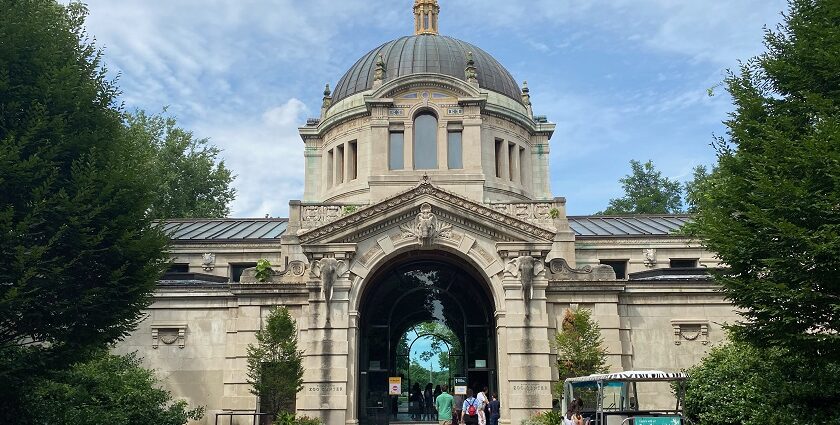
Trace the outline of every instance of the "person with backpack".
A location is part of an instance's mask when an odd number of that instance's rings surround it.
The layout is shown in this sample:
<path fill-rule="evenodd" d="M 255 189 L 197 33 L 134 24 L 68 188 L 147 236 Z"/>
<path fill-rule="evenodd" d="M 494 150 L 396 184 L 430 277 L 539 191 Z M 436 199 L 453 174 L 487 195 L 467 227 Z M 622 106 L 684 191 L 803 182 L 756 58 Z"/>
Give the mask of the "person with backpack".
<path fill-rule="evenodd" d="M 479 404 L 478 400 L 474 397 L 472 389 L 467 389 L 467 397 L 464 401 L 462 406 L 461 423 L 468 425 L 478 425 L 478 418 Z"/>

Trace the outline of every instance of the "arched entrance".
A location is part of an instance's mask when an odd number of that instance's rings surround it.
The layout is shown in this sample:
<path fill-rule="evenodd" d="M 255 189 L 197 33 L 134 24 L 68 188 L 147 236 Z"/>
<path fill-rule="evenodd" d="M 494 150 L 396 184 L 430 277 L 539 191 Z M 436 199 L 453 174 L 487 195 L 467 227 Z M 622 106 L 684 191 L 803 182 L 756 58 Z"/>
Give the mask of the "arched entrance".
<path fill-rule="evenodd" d="M 381 424 L 416 421 L 418 406 L 410 391 L 416 382 L 423 390 L 429 382 L 434 386 L 446 384 L 452 386 L 454 377 L 463 377 L 471 387 L 488 386 L 492 391 L 497 387 L 494 301 L 487 282 L 477 270 L 465 261 L 445 252 L 421 252 L 409 252 L 392 259 L 372 276 L 361 295 L 360 316 L 358 417 L 361 424 Z M 449 373 L 445 378 L 448 382 L 431 382 L 410 372 L 411 353 L 406 351 L 407 340 L 406 335 L 420 324 L 449 332 L 425 332 L 446 342 Z M 402 377 L 402 394 L 398 396 L 389 395 L 389 381 L 391 377 Z M 420 418 L 431 422 L 432 418 L 421 414 Z M 431 373 L 432 379 L 445 379 Z M 415 336 L 425 333 L 422 329 Z"/>

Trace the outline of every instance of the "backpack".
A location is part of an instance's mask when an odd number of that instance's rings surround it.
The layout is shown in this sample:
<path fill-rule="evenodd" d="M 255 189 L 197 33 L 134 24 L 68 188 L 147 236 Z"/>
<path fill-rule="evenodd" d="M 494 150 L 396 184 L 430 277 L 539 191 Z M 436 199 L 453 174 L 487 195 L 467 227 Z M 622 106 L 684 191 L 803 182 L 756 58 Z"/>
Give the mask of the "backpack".
<path fill-rule="evenodd" d="M 477 400 L 473 399 L 473 403 L 470 403 L 469 407 L 468 405 L 467 414 L 469 416 L 475 416 L 477 415 L 477 411 L 476 407 L 474 403 Z"/>

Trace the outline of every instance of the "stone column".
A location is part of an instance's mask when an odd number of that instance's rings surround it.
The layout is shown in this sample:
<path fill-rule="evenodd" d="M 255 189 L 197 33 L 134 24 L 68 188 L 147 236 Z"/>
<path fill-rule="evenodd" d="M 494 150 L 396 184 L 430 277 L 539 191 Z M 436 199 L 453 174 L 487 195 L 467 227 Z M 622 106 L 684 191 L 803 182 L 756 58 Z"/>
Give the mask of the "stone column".
<path fill-rule="evenodd" d="M 505 424 L 518 424 L 533 414 L 551 409 L 551 389 L 552 383 L 547 308 L 545 292 L 548 282 L 544 272 L 533 278 L 534 291 L 533 298 L 526 305 L 521 278 L 505 271 L 503 282 L 506 308 L 504 326 L 499 329 L 500 357 L 507 359 L 507 373 L 504 377 L 500 374 L 500 392 L 503 397 L 503 409 L 508 410 L 501 415 Z M 506 262 L 519 256 L 520 252 L 511 252 L 502 257 Z M 539 256 L 542 262 L 542 255 L 539 251 L 535 256 Z"/>

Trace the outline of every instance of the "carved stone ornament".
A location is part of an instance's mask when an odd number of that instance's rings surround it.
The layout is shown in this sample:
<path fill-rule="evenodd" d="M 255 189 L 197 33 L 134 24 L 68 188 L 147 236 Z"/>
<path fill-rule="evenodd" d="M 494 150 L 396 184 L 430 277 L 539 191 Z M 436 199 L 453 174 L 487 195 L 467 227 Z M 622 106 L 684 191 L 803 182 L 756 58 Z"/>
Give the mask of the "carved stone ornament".
<path fill-rule="evenodd" d="M 528 255 L 517 257 L 509 260 L 505 268 L 505 271 L 520 279 L 522 286 L 525 303 L 528 304 L 533 297 L 533 278 L 539 275 L 544 269 L 544 265 L 541 259 Z"/>
<path fill-rule="evenodd" d="M 551 275 L 549 280 L 572 281 L 607 281 L 616 280 L 615 272 L 611 266 L 607 265 L 597 265 L 593 266 L 587 265 L 580 268 L 571 268 L 565 259 L 561 258 L 555 258 L 550 261 L 549 266 Z"/>
<path fill-rule="evenodd" d="M 163 323 L 158 324 L 154 324 L 151 326 L 152 338 L 152 348 L 157 349 L 162 342 L 165 345 L 173 345 L 177 343 L 178 347 L 182 349 L 185 347 L 186 324 L 178 323 L 179 324 Z"/>
<path fill-rule="evenodd" d="M 683 341 L 695 341 L 699 342 L 703 345 L 709 345 L 708 331 L 709 331 L 708 321 L 702 320 L 671 320 L 674 336 L 674 345 L 681 345 Z"/>
<path fill-rule="evenodd" d="M 338 278 L 348 270 L 348 264 L 343 260 L 338 260 L 334 258 L 323 258 L 312 263 L 311 274 L 317 277 L 320 277 L 322 285 L 322 292 L 324 295 L 325 303 L 329 306 L 333 293 L 333 288 Z"/>
<path fill-rule="evenodd" d="M 203 270 L 208 272 L 213 270 L 215 267 L 215 261 L 216 257 L 214 253 L 204 253 L 202 256 L 202 266 Z"/>
<path fill-rule="evenodd" d="M 643 248 L 644 264 L 646 267 L 651 268 L 655 267 L 657 263 L 656 256 L 656 249 L 652 248 L 644 249 Z"/>
<path fill-rule="evenodd" d="M 412 224 L 408 225 L 402 225 L 401 228 L 403 238 L 418 238 L 422 247 L 430 247 L 436 238 L 441 237 L 447 238 L 452 236 L 452 226 L 439 221 L 436 216 L 432 213 L 432 206 L 428 203 L 423 203 L 420 208 L 420 212 Z"/>
<path fill-rule="evenodd" d="M 299 277 L 303 276 L 305 274 L 306 264 L 302 261 L 296 260 L 290 262 L 287 269 L 286 273 L 292 276 Z"/>

